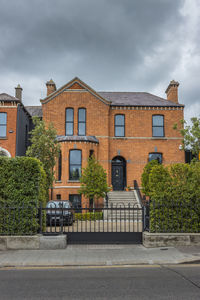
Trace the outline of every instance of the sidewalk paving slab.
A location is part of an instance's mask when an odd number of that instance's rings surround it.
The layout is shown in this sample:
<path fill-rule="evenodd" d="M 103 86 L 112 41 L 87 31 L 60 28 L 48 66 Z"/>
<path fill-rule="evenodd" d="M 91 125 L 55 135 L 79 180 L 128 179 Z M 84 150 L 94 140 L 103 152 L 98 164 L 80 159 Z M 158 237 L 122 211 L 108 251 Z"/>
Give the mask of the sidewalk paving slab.
<path fill-rule="evenodd" d="M 66 249 L 52 250 L 16 250 L 0 251 L 0 267 L 28 267 L 33 266 L 37 267 L 48 266 L 95 266 L 118 265 L 164 264 L 174 264 L 200 262 L 200 246 L 186 247 L 146 248 L 141 245 L 68 245 Z"/>

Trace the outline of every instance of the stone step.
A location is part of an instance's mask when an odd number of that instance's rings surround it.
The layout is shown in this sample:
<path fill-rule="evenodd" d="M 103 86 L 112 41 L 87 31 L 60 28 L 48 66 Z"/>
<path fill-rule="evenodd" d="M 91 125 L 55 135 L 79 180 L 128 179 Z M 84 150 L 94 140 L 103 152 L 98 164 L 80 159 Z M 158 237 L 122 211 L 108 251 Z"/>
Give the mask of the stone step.
<path fill-rule="evenodd" d="M 112 195 L 107 197 L 110 199 L 115 199 L 119 198 L 126 199 L 130 199 L 135 198 L 135 195 Z"/>
<path fill-rule="evenodd" d="M 131 207 L 136 206 L 138 204 L 137 201 L 129 200 L 130 201 L 126 201 L 120 200 L 122 201 L 109 201 L 108 206 L 111 207 L 111 204 L 113 208 L 118 207 L 125 205 L 126 207 L 130 206 Z"/>
<path fill-rule="evenodd" d="M 122 200 L 126 201 L 127 200 L 133 201 L 133 200 L 137 201 L 136 198 L 124 198 L 118 197 L 120 198 L 107 198 L 111 201 L 114 200 L 118 201 Z"/>
<path fill-rule="evenodd" d="M 119 220 L 134 221 L 142 221 L 142 215 L 138 216 L 134 216 L 120 215 L 122 216 L 118 215 L 116 216 L 110 215 L 107 216 L 106 217 L 105 215 L 104 220 Z"/>
<path fill-rule="evenodd" d="M 130 192 L 110 192 L 109 191 L 108 196 L 129 196 L 131 197 L 136 194 L 132 191 Z"/>
<path fill-rule="evenodd" d="M 111 200 L 112 199 L 126 199 L 124 200 L 129 199 L 136 199 L 136 197 L 123 197 L 117 196 L 119 197 L 109 197 L 107 198 Z"/>
<path fill-rule="evenodd" d="M 123 207 L 124 207 L 128 208 L 130 204 L 130 208 L 136 207 L 140 207 L 140 204 L 139 204 L 135 195 L 134 191 L 113 191 L 108 193 L 108 203 L 109 207 L 111 207 L 115 208 L 115 207 L 119 208 L 121 207 L 122 209 L 121 214 L 120 216 L 120 211 L 113 211 L 115 217 L 112 217 L 112 219 L 118 218 L 117 219 L 121 218 L 125 219 L 127 214 L 129 213 L 128 211 L 123 212 Z M 132 217 L 132 218 L 142 212 L 136 212 L 130 211 L 130 217 L 131 215 Z M 108 211 L 109 218 L 111 218 L 111 213 L 112 212 Z"/>

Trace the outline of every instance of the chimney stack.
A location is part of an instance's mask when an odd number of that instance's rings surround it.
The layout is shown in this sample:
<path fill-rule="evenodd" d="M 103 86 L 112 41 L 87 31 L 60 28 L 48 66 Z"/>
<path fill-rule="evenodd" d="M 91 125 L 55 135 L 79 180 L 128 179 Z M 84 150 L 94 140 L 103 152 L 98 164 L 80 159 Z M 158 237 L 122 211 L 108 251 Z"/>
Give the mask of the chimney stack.
<path fill-rule="evenodd" d="M 177 103 L 178 103 L 178 89 L 179 83 L 177 81 L 174 80 L 170 81 L 170 82 L 165 92 L 167 95 L 167 100 Z"/>
<path fill-rule="evenodd" d="M 21 86 L 20 85 L 19 83 L 15 89 L 15 97 L 21 101 L 22 101 L 22 90 L 23 90 Z"/>
<path fill-rule="evenodd" d="M 47 89 L 47 96 L 48 96 L 52 93 L 56 91 L 56 86 L 53 80 L 52 79 L 50 80 L 46 83 Z"/>

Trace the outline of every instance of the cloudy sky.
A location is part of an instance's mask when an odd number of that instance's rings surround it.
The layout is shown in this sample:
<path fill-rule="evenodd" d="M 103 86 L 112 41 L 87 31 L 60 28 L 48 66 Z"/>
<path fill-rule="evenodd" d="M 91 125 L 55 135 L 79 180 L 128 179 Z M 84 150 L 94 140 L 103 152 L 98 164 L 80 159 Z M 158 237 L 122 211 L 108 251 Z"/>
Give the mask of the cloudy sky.
<path fill-rule="evenodd" d="M 40 105 L 39 99 L 46 96 L 46 81 L 52 77 L 58 88 L 77 76 L 97 91 L 146 91 L 165 98 L 165 90 L 170 80 L 174 79 L 180 82 L 179 91 L 179 101 L 186 105 L 185 114 L 186 119 L 200 115 L 200 0 L 30 0 L 0 0 L 0 93 L 5 92 L 14 96 L 14 88 L 19 82 L 23 88 L 23 101 L 25 105 Z"/>

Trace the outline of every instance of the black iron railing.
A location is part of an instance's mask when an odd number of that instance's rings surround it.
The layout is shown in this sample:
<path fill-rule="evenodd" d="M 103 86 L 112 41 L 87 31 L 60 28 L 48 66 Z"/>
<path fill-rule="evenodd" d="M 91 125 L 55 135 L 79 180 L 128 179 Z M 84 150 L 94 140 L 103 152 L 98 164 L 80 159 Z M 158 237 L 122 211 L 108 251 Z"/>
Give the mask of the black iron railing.
<path fill-rule="evenodd" d="M 75 213 L 74 208 L 54 207 L 45 208 L 41 207 L 37 208 L 20 206 L 22 207 L 0 207 L 0 235 L 32 235 L 37 233 L 53 235 L 54 234 L 80 232 L 78 233 L 87 232 L 122 232 L 142 232 L 143 230 L 144 208 L 137 205 L 132 205 L 130 204 L 126 205 L 122 204 L 114 205 L 111 204 L 103 208 L 99 208 L 81 207 L 79 213 Z"/>

